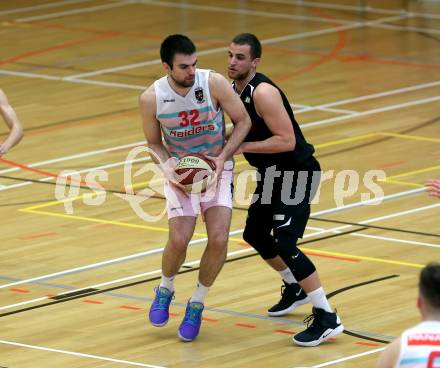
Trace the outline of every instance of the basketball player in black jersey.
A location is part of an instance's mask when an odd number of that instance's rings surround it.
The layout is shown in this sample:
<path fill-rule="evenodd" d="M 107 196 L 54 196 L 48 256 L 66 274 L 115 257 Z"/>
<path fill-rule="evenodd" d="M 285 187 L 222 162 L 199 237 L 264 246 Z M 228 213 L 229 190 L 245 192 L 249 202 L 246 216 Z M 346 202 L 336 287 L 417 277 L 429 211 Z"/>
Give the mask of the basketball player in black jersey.
<path fill-rule="evenodd" d="M 282 289 L 282 296 L 280 301 L 267 311 L 270 316 L 282 316 L 292 311 L 298 306 L 309 302 L 313 303 L 313 314 L 308 319 L 308 329 L 292 337 L 295 344 L 303 346 L 315 346 L 328 339 L 341 333 L 343 329 L 340 319 L 330 306 L 313 263 L 297 246 L 298 239 L 302 238 L 310 213 L 310 203 L 319 184 L 321 171 L 319 163 L 313 156 L 314 150 L 313 146 L 307 143 L 295 119 L 290 105 L 284 93 L 266 76 L 255 71 L 261 56 L 261 45 L 256 36 L 246 33 L 235 36 L 229 47 L 228 75 L 233 81 L 233 87 L 243 102 L 251 118 L 252 128 L 236 153 L 242 153 L 250 164 L 257 168 L 258 183 L 249 209 L 243 239 L 252 245 L 269 265 L 280 273 L 285 285 Z"/>

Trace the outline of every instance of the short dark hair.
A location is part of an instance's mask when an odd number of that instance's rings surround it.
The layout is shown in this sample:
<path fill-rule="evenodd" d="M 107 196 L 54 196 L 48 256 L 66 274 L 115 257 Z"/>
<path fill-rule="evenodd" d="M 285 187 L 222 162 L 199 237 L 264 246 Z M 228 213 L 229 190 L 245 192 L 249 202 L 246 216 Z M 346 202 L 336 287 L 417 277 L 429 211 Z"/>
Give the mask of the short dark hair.
<path fill-rule="evenodd" d="M 167 37 L 162 43 L 160 49 L 160 55 L 162 62 L 168 63 L 172 70 L 175 53 L 176 54 L 192 55 L 196 52 L 196 48 L 193 42 L 187 36 L 179 34 L 174 34 Z"/>
<path fill-rule="evenodd" d="M 431 263 L 421 270 L 420 277 L 419 286 L 421 295 L 431 307 L 436 309 L 440 309 L 440 263 Z"/>
<path fill-rule="evenodd" d="M 250 52 L 252 59 L 259 58 L 261 57 L 262 53 L 262 49 L 261 44 L 259 40 L 254 34 L 248 33 L 243 33 L 238 35 L 233 38 L 232 43 L 234 43 L 240 45 L 249 45 L 250 47 Z"/>

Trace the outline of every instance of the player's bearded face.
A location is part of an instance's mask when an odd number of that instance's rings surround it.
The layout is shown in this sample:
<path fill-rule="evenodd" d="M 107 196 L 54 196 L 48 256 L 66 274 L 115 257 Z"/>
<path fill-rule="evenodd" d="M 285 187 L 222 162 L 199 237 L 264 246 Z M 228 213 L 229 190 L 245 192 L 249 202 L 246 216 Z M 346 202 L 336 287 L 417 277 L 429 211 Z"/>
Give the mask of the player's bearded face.
<path fill-rule="evenodd" d="M 195 82 L 195 75 L 197 58 L 195 54 L 191 55 L 176 54 L 173 63 L 173 68 L 170 70 L 169 75 L 170 77 L 176 85 L 183 88 L 187 88 L 193 86 Z"/>
<path fill-rule="evenodd" d="M 195 81 L 195 79 L 193 78 L 182 78 L 174 77 L 172 73 L 170 76 L 173 81 L 177 86 L 185 88 L 190 87 L 192 87 Z"/>
<path fill-rule="evenodd" d="M 253 64 L 252 59 L 250 53 L 250 45 L 240 45 L 232 43 L 229 48 L 228 57 L 228 74 L 229 78 L 236 80 L 243 80 L 247 78 L 251 72 L 253 68 Z"/>

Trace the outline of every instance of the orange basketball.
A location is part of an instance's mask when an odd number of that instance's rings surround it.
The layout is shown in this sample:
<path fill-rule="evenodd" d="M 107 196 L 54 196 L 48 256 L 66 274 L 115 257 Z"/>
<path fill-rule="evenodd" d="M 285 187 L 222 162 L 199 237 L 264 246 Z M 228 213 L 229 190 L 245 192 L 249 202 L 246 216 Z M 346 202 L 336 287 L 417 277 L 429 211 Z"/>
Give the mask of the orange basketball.
<path fill-rule="evenodd" d="M 211 182 L 214 176 L 215 167 L 214 163 L 206 159 L 202 154 L 192 153 L 182 157 L 178 162 L 175 169 L 177 175 L 177 179 L 180 184 L 184 185 L 187 192 L 194 193 L 200 193 L 205 191 L 207 187 Z"/>

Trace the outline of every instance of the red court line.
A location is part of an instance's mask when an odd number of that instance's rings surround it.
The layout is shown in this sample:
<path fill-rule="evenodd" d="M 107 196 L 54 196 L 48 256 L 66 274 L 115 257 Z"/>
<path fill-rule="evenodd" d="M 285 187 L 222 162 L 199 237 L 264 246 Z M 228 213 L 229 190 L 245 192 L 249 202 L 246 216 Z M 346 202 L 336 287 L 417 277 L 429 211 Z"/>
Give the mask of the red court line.
<path fill-rule="evenodd" d="M 286 334 L 292 335 L 297 333 L 296 332 L 287 330 L 274 330 L 274 332 Z"/>
<path fill-rule="evenodd" d="M 111 33 L 115 36 L 121 36 L 148 39 L 160 42 L 162 41 L 163 37 L 159 35 L 154 35 L 135 32 L 101 30 L 87 27 L 74 27 L 56 24 L 41 22 L 12 22 L 11 24 L 25 25 L 27 26 L 54 29 L 60 29 L 68 31 L 93 33 L 96 34 L 107 34 Z M 397 65 L 420 68 L 433 69 L 440 69 L 440 65 L 432 64 L 422 64 L 415 62 L 409 62 L 394 60 L 388 60 L 367 55 L 340 55 L 334 57 L 341 62 L 365 62 L 382 64 Z M 264 50 L 273 51 L 282 51 L 285 53 L 308 55 L 322 55 L 323 52 L 311 50 L 293 50 L 289 48 L 285 48 L 267 45 Z M 223 42 L 202 40 L 196 40 L 198 44 L 212 45 L 221 47 L 227 45 Z M 327 53 L 322 57 L 326 57 Z M 324 16 L 330 19 L 330 17 Z"/>
<path fill-rule="evenodd" d="M 92 300 L 88 299 L 87 300 L 83 300 L 81 301 L 85 303 L 96 304 L 103 304 L 103 302 L 96 300 Z"/>
<path fill-rule="evenodd" d="M 61 130 L 68 129 L 66 128 L 84 127 L 84 125 L 90 125 L 103 123 L 107 123 L 110 121 L 123 117 L 127 117 L 135 114 L 139 114 L 137 107 L 134 111 L 118 113 L 111 114 L 106 116 L 95 118 L 89 118 L 81 119 L 74 123 L 67 123 L 58 125 L 54 127 L 41 128 L 37 128 L 38 130 L 27 132 L 26 135 L 27 137 L 31 135 L 38 135 L 43 133 Z"/>
<path fill-rule="evenodd" d="M 180 315 L 179 313 L 171 313 L 170 311 L 169 315 L 173 317 L 176 317 Z"/>
<path fill-rule="evenodd" d="M 211 318 L 206 317 L 202 317 L 202 320 L 209 322 L 217 322 L 220 320 Z"/>
<path fill-rule="evenodd" d="M 1 157 L 0 158 L 0 162 L 3 162 L 11 166 L 20 168 L 20 169 L 31 172 L 39 174 L 50 177 L 58 178 L 62 178 L 66 179 L 66 183 L 67 182 L 75 183 L 90 188 L 100 189 L 103 190 L 102 187 L 98 186 L 91 185 L 82 180 L 78 181 L 71 177 L 67 177 L 55 174 L 44 170 L 36 169 L 20 163 L 5 159 Z"/>
<path fill-rule="evenodd" d="M 319 59 L 302 68 L 301 68 L 286 76 L 281 78 L 277 78 L 277 81 L 284 80 L 297 75 L 303 74 L 318 67 L 323 64 L 335 58 L 335 57 L 346 45 L 346 31 L 341 31 L 337 33 L 339 37 L 337 43 L 333 49 L 328 53 L 324 55 Z"/>
<path fill-rule="evenodd" d="M 396 161 L 398 162 L 393 162 L 384 164 L 380 166 L 381 169 L 388 168 L 392 168 L 400 166 L 408 162 L 406 161 Z"/>
<path fill-rule="evenodd" d="M 22 169 L 28 171 L 40 174 L 47 176 L 53 177 L 57 177 L 58 175 L 42 170 L 33 168 L 23 164 L 16 162 L 0 157 L 0 161 L 1 161 L 11 166 L 17 167 Z"/>
<path fill-rule="evenodd" d="M 29 240 L 44 237 L 48 236 L 57 235 L 57 233 L 55 232 L 50 232 L 46 233 L 34 234 L 32 235 L 19 237 L 18 239 L 23 240 Z"/>
<path fill-rule="evenodd" d="M 338 54 L 346 45 L 346 31 L 338 31 L 338 41 L 336 45 L 327 53 L 317 60 L 293 72 L 277 78 L 275 80 L 276 82 L 280 82 L 290 78 L 307 72 L 316 68 L 332 59 L 335 59 Z M 318 14 L 328 19 L 332 19 L 332 18 L 321 12 L 316 11 Z M 335 22 L 336 27 L 340 25 Z"/>
<path fill-rule="evenodd" d="M 118 36 L 124 36 L 137 38 L 148 39 L 160 42 L 163 40 L 163 36 L 159 35 L 141 33 L 137 32 L 114 31 L 95 29 L 96 28 L 66 26 L 61 24 L 57 24 L 42 22 L 18 22 L 16 21 L 11 24 L 23 25 L 26 26 L 34 27 L 38 28 L 57 29 L 68 31 L 101 34 L 107 34 L 110 32 Z"/>
<path fill-rule="evenodd" d="M 377 346 L 381 346 L 378 344 L 371 343 L 361 342 L 357 342 L 354 344 L 366 346 L 376 347 Z"/>
<path fill-rule="evenodd" d="M 304 251 L 304 253 L 308 255 L 320 257 L 327 258 L 335 259 L 340 260 L 354 262 L 359 262 L 362 260 L 358 259 L 355 259 L 346 257 L 342 257 L 330 255 L 321 254 L 308 251 Z"/>
<path fill-rule="evenodd" d="M 359 61 L 364 62 L 368 62 L 386 65 L 395 65 L 413 67 L 428 69 L 433 69 L 435 70 L 440 69 L 440 65 L 430 64 L 422 64 L 414 62 L 409 62 L 394 60 L 388 60 L 379 58 L 371 57 L 367 55 L 354 55 L 352 56 L 344 56 L 340 57 L 340 62 L 355 62 Z"/>
<path fill-rule="evenodd" d="M 11 291 L 21 293 L 29 293 L 30 291 L 31 290 L 20 289 L 14 288 L 10 288 L 12 289 L 8 289 Z"/>
<path fill-rule="evenodd" d="M 8 64 L 20 60 L 52 51 L 60 49 L 64 49 L 81 44 L 88 43 L 100 40 L 117 37 L 118 35 L 113 32 L 108 33 L 103 35 L 72 41 L 33 51 L 31 51 L 2 60 L 0 60 L 0 65 Z"/>
<path fill-rule="evenodd" d="M 257 327 L 255 325 L 251 325 L 239 323 L 236 323 L 235 326 L 249 328 L 253 329 Z"/>
<path fill-rule="evenodd" d="M 355 262 L 359 262 L 362 260 L 347 257 L 343 257 L 330 255 L 320 254 L 322 253 L 316 253 L 308 251 L 304 251 L 305 254 L 315 256 L 321 257 L 334 259 L 346 261 Z M 247 243 L 245 242 L 241 242 L 237 244 L 247 247 L 249 247 L 251 246 Z"/>
<path fill-rule="evenodd" d="M 132 306 L 127 305 L 124 305 L 116 307 L 118 308 L 132 310 L 143 310 L 144 308 Z"/>

